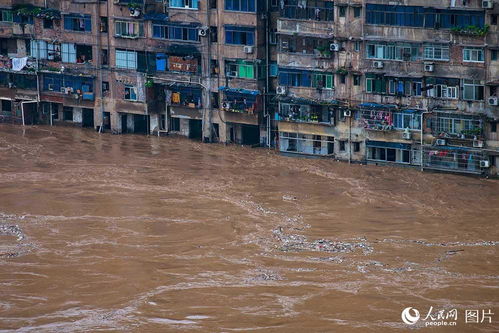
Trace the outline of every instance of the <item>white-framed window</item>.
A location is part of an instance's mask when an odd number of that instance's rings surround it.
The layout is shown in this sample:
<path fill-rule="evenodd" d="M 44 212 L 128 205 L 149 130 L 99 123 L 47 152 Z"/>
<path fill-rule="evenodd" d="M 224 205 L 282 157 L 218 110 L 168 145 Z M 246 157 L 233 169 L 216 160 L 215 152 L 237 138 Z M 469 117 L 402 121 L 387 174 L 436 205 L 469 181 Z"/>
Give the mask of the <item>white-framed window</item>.
<path fill-rule="evenodd" d="M 61 44 L 62 50 L 62 62 L 69 63 L 75 63 L 77 62 L 76 49 L 76 45 L 72 43 L 63 43 Z"/>
<path fill-rule="evenodd" d="M 143 37 L 144 35 L 143 23 L 139 22 L 126 21 L 122 21 L 116 20 L 115 23 L 115 34 L 116 36 L 127 37 Z"/>
<path fill-rule="evenodd" d="M 30 45 L 30 56 L 35 58 L 42 59 L 47 59 L 48 55 L 47 44 L 47 42 L 40 40 L 31 40 Z"/>
<path fill-rule="evenodd" d="M 443 98 L 452 99 L 457 99 L 458 97 L 458 87 L 456 86 L 449 86 L 442 84 L 436 84 L 432 89 L 428 90 L 428 96 L 431 97 Z"/>
<path fill-rule="evenodd" d="M 463 61 L 466 62 L 484 62 L 484 50 L 481 48 L 472 48 L 468 47 L 463 49 Z"/>
<path fill-rule="evenodd" d="M 130 101 L 137 101 L 137 88 L 134 86 L 129 85 L 125 85 L 124 92 L 124 99 Z"/>
<path fill-rule="evenodd" d="M 478 80 L 471 80 L 465 79 L 463 83 L 463 99 L 466 100 L 484 100 L 484 85 Z"/>
<path fill-rule="evenodd" d="M 120 50 L 116 50 L 116 67 L 118 68 L 133 69 L 137 69 L 137 52 L 135 51 Z"/>
<path fill-rule="evenodd" d="M 368 43 L 366 46 L 367 54 L 367 58 L 371 59 L 392 60 L 417 60 L 419 57 L 419 44 L 409 44 L 405 43 L 393 44 L 382 44 Z"/>
<path fill-rule="evenodd" d="M 423 56 L 425 60 L 441 60 L 448 61 L 449 59 L 449 45 L 441 44 L 424 44 L 424 49 Z"/>

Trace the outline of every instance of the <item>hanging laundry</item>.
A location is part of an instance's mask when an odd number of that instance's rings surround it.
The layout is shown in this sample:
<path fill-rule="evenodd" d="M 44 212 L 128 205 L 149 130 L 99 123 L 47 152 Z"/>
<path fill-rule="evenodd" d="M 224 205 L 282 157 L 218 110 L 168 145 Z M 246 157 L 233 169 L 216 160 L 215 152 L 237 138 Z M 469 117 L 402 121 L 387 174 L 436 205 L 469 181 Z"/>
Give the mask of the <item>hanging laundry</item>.
<path fill-rule="evenodd" d="M 24 57 L 22 58 L 12 58 L 12 70 L 15 71 L 21 71 L 27 64 L 28 57 Z"/>

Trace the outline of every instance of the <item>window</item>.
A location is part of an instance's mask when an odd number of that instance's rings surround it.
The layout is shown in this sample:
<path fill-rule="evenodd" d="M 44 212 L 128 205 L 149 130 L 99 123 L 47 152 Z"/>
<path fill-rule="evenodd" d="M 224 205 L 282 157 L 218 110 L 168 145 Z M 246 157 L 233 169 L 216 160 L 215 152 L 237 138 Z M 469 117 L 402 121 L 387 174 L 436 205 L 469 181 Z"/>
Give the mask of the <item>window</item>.
<path fill-rule="evenodd" d="M 217 43 L 218 41 L 218 27 L 216 26 L 211 26 L 210 29 L 210 41 L 213 43 Z"/>
<path fill-rule="evenodd" d="M 355 152 L 359 152 L 360 150 L 360 142 L 353 142 L 353 151 Z"/>
<path fill-rule="evenodd" d="M 153 37 L 156 38 L 167 39 L 172 40 L 195 41 L 199 41 L 198 28 L 193 26 L 169 25 L 153 25 Z"/>
<path fill-rule="evenodd" d="M 463 93 L 463 99 L 466 100 L 483 100 L 484 98 L 484 85 L 479 82 L 481 81 L 475 80 L 469 80 L 465 79 L 463 83 L 464 92 Z"/>
<path fill-rule="evenodd" d="M 393 112 L 392 115 L 393 123 L 393 127 L 397 129 L 412 129 L 416 130 L 421 128 L 420 123 L 421 117 L 419 113 L 411 112 Z"/>
<path fill-rule="evenodd" d="M 347 6 L 339 6 L 339 17 L 344 17 L 346 16 Z"/>
<path fill-rule="evenodd" d="M 385 79 L 383 77 L 374 75 L 368 75 L 370 74 L 366 75 L 366 92 L 371 93 L 377 93 L 379 94 L 386 93 L 386 87 L 387 83 Z"/>
<path fill-rule="evenodd" d="M 463 51 L 463 61 L 466 62 L 484 62 L 484 50 L 480 48 L 464 48 Z"/>
<path fill-rule="evenodd" d="M 104 66 L 108 66 L 109 62 L 108 51 L 107 49 L 101 49 L 101 64 Z"/>
<path fill-rule="evenodd" d="M 115 21 L 115 36 L 126 37 L 143 37 L 144 33 L 143 24 L 138 22 L 126 21 Z"/>
<path fill-rule="evenodd" d="M 280 6 L 280 16 L 287 18 L 305 20 L 330 21 L 334 21 L 334 5 L 332 1 L 314 0 L 288 0 L 284 2 L 279 2 Z"/>
<path fill-rule="evenodd" d="M 428 94 L 426 94 L 430 97 L 444 98 L 453 99 L 457 99 L 458 97 L 458 87 L 456 86 L 449 86 L 442 84 L 436 84 L 432 89 L 428 90 Z"/>
<path fill-rule="evenodd" d="M 1 111 L 9 113 L 12 112 L 12 104 L 11 100 L 1 100 Z"/>
<path fill-rule="evenodd" d="M 255 28 L 246 27 L 232 26 L 227 25 L 225 28 L 225 43 L 235 45 L 254 45 L 255 32 Z"/>
<path fill-rule="evenodd" d="M 491 129 L 489 130 L 493 133 L 496 133 L 497 131 L 497 122 L 492 122 L 490 123 L 491 127 L 490 127 Z"/>
<path fill-rule="evenodd" d="M 133 69 L 137 69 L 137 53 L 136 51 L 116 50 L 116 67 L 118 68 Z"/>
<path fill-rule="evenodd" d="M 437 112 L 434 116 L 427 119 L 427 127 L 431 128 L 432 132 L 439 135 L 443 133 L 454 134 L 464 134 L 468 132 L 481 133 L 483 127 L 482 122 L 479 117 L 475 117 L 467 115 L 450 114 L 441 112 Z"/>
<path fill-rule="evenodd" d="M 497 25 L 498 19 L 498 15 L 496 14 L 492 14 L 491 17 L 491 24 L 493 25 Z"/>
<path fill-rule="evenodd" d="M 67 30 L 85 32 L 89 32 L 92 30 L 91 23 L 91 16 L 89 15 L 70 14 L 64 16 L 64 29 Z"/>
<path fill-rule="evenodd" d="M 339 150 L 341 151 L 345 151 L 346 149 L 346 141 L 344 140 L 340 140 L 339 143 Z"/>
<path fill-rule="evenodd" d="M 227 77 L 241 78 L 248 79 L 256 79 L 256 65 L 252 62 L 248 61 L 244 61 L 238 60 L 240 61 L 226 61 L 226 66 L 225 68 Z"/>
<path fill-rule="evenodd" d="M 105 93 L 109 92 L 110 88 L 109 82 L 107 81 L 102 81 L 102 92 Z"/>
<path fill-rule="evenodd" d="M 498 60 L 498 56 L 499 50 L 491 50 L 491 61 L 496 61 Z"/>
<path fill-rule="evenodd" d="M 400 96 L 422 96 L 422 82 L 415 79 L 401 78 L 395 78 L 388 81 L 388 90 L 389 94 L 392 94 Z"/>
<path fill-rule="evenodd" d="M 279 39 L 280 41 L 280 50 L 284 53 L 312 54 L 314 54 L 320 57 L 331 57 L 330 46 L 332 41 L 327 39 L 321 38 L 317 38 L 306 36 L 291 36 L 281 35 Z"/>
<path fill-rule="evenodd" d="M 136 87 L 129 85 L 125 85 L 124 92 L 124 99 L 130 101 L 136 101 L 137 99 L 137 94 Z"/>
<path fill-rule="evenodd" d="M 173 118 L 173 116 L 170 120 L 170 130 L 176 132 L 180 131 L 180 118 Z"/>
<path fill-rule="evenodd" d="M 170 0 L 169 3 L 169 7 L 172 8 L 176 8 L 195 9 L 199 9 L 199 1 L 197 0 Z"/>
<path fill-rule="evenodd" d="M 49 19 L 43 19 L 43 28 L 46 29 L 53 29 L 53 20 Z"/>
<path fill-rule="evenodd" d="M 361 7 L 357 6 L 355 7 L 353 7 L 354 15 L 355 18 L 357 18 L 361 16 Z"/>
<path fill-rule="evenodd" d="M 404 163 L 406 164 L 410 163 L 410 150 L 406 149 L 401 149 L 378 147 L 368 147 L 367 159 L 370 160 L 388 162 Z"/>
<path fill-rule="evenodd" d="M 437 10 L 431 7 L 391 5 L 373 4 L 366 4 L 366 23 L 370 24 L 400 26 L 433 28 L 437 29 L 442 28 L 449 29 L 453 27 L 458 27 L 473 26 L 484 27 L 485 19 L 484 11 L 474 11 L 451 9 L 441 9 Z"/>
<path fill-rule="evenodd" d="M 69 63 L 75 63 L 77 62 L 76 49 L 76 44 L 64 43 L 62 45 L 61 43 L 62 51 L 62 62 Z"/>
<path fill-rule="evenodd" d="M 326 89 L 333 89 L 334 85 L 334 76 L 331 74 L 313 74 L 313 77 L 312 86 L 317 88 Z"/>
<path fill-rule="evenodd" d="M 340 82 L 341 84 L 345 84 L 346 82 L 346 76 L 345 74 L 341 74 L 340 77 Z"/>
<path fill-rule="evenodd" d="M 108 31 L 108 18 L 106 17 L 100 17 L 100 32 L 103 33 L 107 33 Z"/>
<path fill-rule="evenodd" d="M 361 43 L 360 41 L 355 41 L 354 44 L 354 50 L 355 52 L 359 52 L 360 51 Z M 356 6 L 355 8 L 357 8 Z"/>
<path fill-rule="evenodd" d="M 255 0 L 225 0 L 225 10 L 234 11 L 250 12 L 254 12 L 256 11 Z"/>
<path fill-rule="evenodd" d="M 353 85 L 356 86 L 360 86 L 360 84 L 361 76 L 359 75 L 353 75 Z"/>
<path fill-rule="evenodd" d="M 13 20 L 13 15 L 11 10 L 1 9 L 0 10 L 0 20 L 3 22 L 12 22 Z"/>
<path fill-rule="evenodd" d="M 448 61 L 449 59 L 449 47 L 448 45 L 440 44 L 425 44 L 424 47 L 424 59 L 429 60 L 443 60 Z"/>
<path fill-rule="evenodd" d="M 72 107 L 68 107 L 64 106 L 63 109 L 63 120 L 66 121 L 73 121 L 73 109 Z"/>
<path fill-rule="evenodd" d="M 416 60 L 420 57 L 419 50 L 419 44 L 400 43 L 392 44 L 380 44 L 368 43 L 366 47 L 367 54 L 367 58 L 371 59 L 394 60 L 401 60 L 405 61 L 412 60 Z"/>

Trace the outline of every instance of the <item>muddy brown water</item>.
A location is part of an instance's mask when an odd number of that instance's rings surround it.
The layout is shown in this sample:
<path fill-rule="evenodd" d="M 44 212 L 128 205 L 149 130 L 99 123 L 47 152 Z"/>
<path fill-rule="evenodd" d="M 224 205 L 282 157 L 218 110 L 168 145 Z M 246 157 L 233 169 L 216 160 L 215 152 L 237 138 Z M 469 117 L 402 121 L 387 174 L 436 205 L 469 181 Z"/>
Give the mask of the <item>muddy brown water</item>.
<path fill-rule="evenodd" d="M 425 173 L 409 168 L 351 165 L 330 160 L 289 158 L 264 149 L 199 143 L 182 138 L 100 134 L 79 128 L 0 126 L 0 331 L 34 332 L 82 332 L 105 331 L 148 332 L 366 332 L 428 331 L 420 322 L 410 327 L 401 321 L 401 311 L 408 306 L 419 309 L 424 317 L 428 309 L 458 309 L 457 327 L 440 327 L 431 331 L 454 332 L 496 332 L 499 328 L 499 265 L 498 261 L 499 181 L 447 174 Z M 465 309 L 493 310 L 492 323 L 464 323 Z"/>

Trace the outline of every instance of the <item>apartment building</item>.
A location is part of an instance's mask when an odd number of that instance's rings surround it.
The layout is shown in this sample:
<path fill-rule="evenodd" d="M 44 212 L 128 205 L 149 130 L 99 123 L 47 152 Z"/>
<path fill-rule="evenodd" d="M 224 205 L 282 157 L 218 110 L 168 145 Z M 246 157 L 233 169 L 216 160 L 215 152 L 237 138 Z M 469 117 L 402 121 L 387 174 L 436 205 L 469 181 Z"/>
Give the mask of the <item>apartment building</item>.
<path fill-rule="evenodd" d="M 131 133 L 158 134 L 173 133 L 204 141 L 273 146 L 285 154 L 329 157 L 346 161 L 401 165 L 441 171 L 497 175 L 499 162 L 499 138 L 497 133 L 499 69 L 499 0 L 335 0 L 201 0 L 27 1 L 0 0 L 0 120 L 29 124 L 35 123 L 76 125 L 119 134 Z"/>

